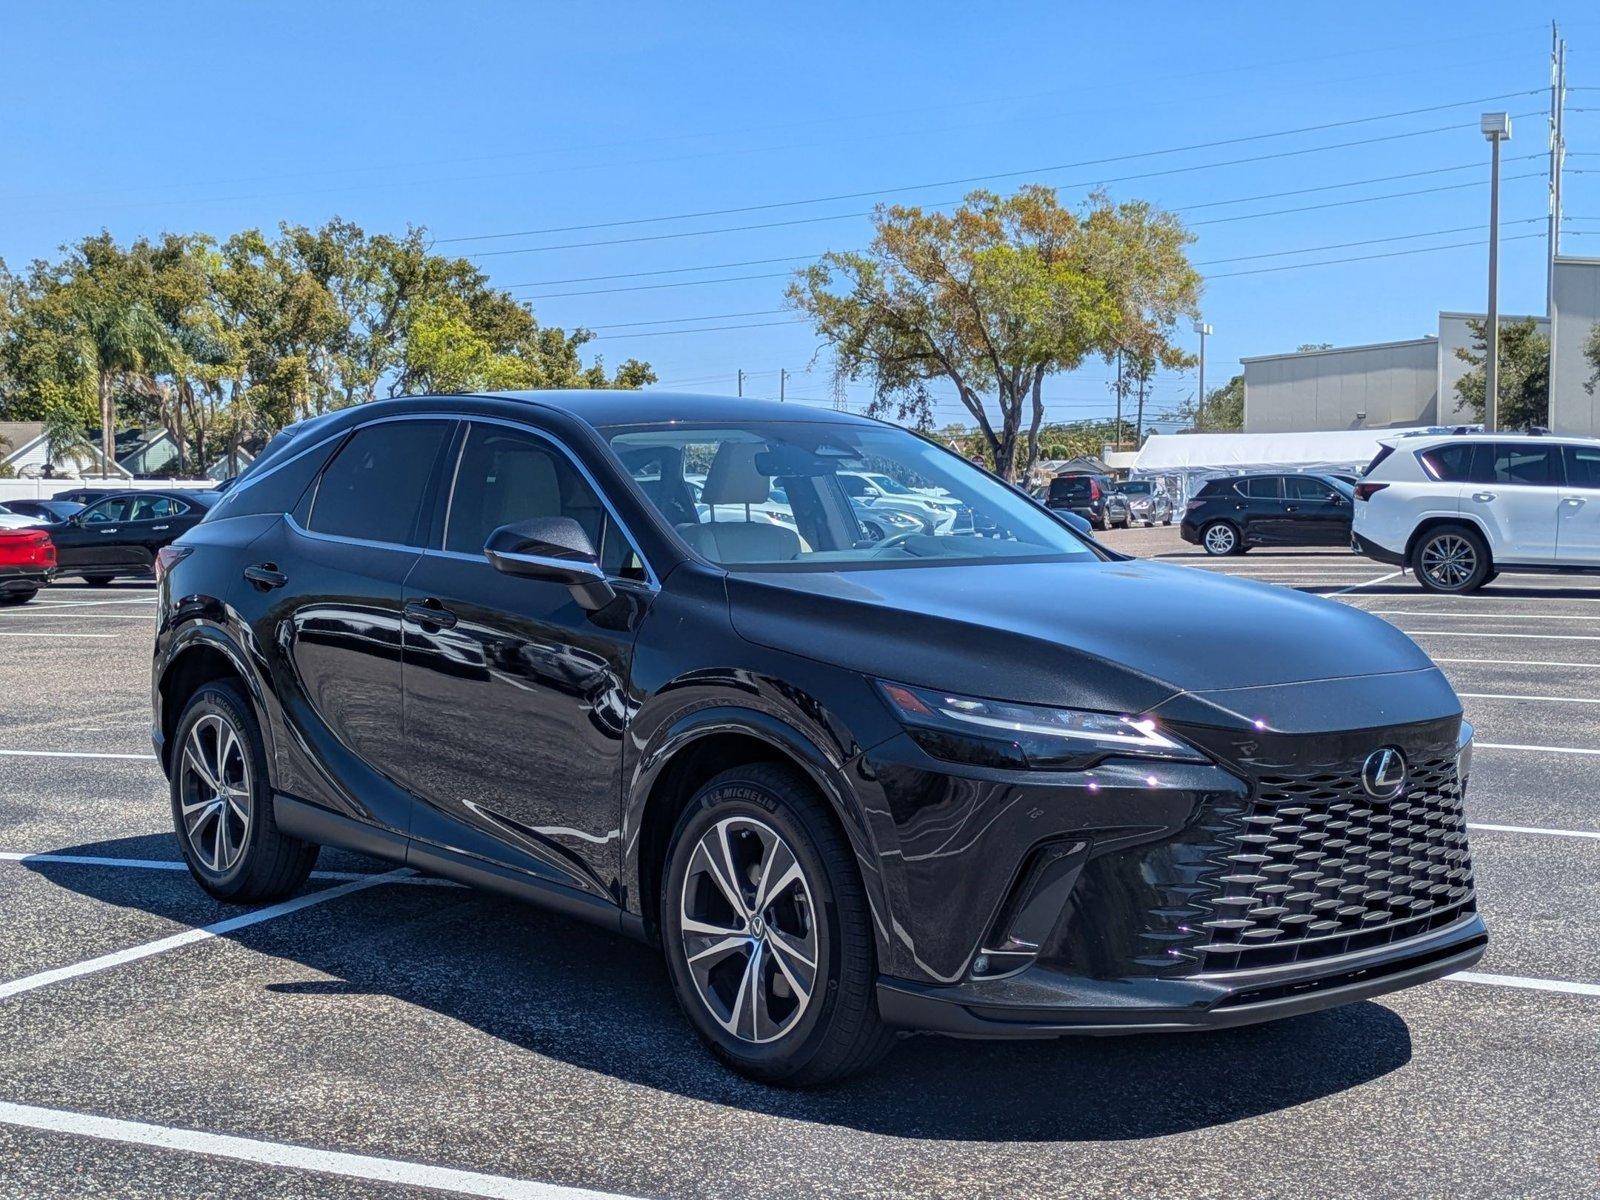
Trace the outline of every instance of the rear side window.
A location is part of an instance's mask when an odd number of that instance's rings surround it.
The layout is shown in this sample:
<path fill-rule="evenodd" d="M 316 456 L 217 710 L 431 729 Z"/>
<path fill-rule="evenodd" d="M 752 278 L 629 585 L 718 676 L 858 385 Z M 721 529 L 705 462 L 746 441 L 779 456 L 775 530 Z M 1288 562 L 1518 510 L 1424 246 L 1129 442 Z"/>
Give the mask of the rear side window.
<path fill-rule="evenodd" d="M 1476 465 L 1474 481 L 1508 484 L 1536 485 L 1556 485 L 1562 481 L 1562 468 L 1559 459 L 1560 447 L 1533 443 L 1492 443 L 1484 446 L 1480 453 L 1484 456 Z"/>
<path fill-rule="evenodd" d="M 1379 448 L 1377 453 L 1367 466 L 1363 472 L 1363 477 L 1371 474 L 1373 470 L 1383 462 L 1394 450 L 1394 446 L 1384 445 Z"/>
<path fill-rule="evenodd" d="M 1566 479 L 1569 486 L 1600 489 L 1600 447 L 1580 446 L 1569 446 L 1562 447 L 1566 466 Z"/>
<path fill-rule="evenodd" d="M 1472 480 L 1476 443 L 1455 443 L 1434 448 L 1420 453 L 1419 459 L 1428 475 L 1435 480 L 1443 482 L 1466 482 Z"/>
<path fill-rule="evenodd" d="M 1281 498 L 1280 491 L 1280 478 L 1275 477 L 1254 477 L 1241 480 L 1238 486 L 1240 494 L 1252 499 L 1276 500 Z"/>
<path fill-rule="evenodd" d="M 336 536 L 403 545 L 421 545 L 418 529 L 422 504 L 452 423 L 446 421 L 402 421 L 378 423 L 355 431 L 322 474 L 307 525 L 312 531 Z"/>

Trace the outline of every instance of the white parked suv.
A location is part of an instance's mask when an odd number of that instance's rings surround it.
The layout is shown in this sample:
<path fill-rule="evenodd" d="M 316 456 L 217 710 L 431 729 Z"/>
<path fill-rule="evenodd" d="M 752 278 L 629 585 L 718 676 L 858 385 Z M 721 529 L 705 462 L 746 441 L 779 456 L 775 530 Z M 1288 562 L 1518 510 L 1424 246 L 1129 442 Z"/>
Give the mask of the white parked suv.
<path fill-rule="evenodd" d="M 1385 443 L 1356 486 L 1352 535 L 1355 549 L 1380 562 L 1409 567 L 1425 590 L 1460 594 L 1480 588 L 1502 571 L 1600 571 L 1600 440 L 1515 434 L 1475 434 L 1396 438 Z"/>

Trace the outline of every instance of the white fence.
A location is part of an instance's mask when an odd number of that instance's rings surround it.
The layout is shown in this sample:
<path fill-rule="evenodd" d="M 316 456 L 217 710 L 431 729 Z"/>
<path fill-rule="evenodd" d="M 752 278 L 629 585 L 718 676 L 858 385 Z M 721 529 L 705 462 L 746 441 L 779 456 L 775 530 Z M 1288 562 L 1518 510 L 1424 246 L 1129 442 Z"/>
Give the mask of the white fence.
<path fill-rule="evenodd" d="M 61 492 L 86 488 L 102 489 L 110 491 L 158 489 L 209 490 L 215 487 L 215 481 L 210 479 L 190 480 L 138 480 L 90 477 L 82 479 L 0 479 L 0 503 L 16 499 L 48 499 Z"/>

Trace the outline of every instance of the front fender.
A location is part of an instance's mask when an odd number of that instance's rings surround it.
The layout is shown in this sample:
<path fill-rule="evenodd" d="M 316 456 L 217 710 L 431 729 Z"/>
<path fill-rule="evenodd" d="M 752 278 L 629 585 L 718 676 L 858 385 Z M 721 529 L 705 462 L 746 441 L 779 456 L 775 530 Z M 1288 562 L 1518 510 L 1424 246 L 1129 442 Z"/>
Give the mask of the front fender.
<path fill-rule="evenodd" d="M 622 879 L 628 911 L 641 917 L 645 910 L 642 886 L 646 875 L 641 837 L 657 783 L 676 758 L 708 737 L 732 734 L 759 740 L 803 772 L 824 798 L 845 833 L 872 912 L 880 962 L 887 970 L 893 956 L 891 886 L 882 869 L 884 851 L 894 851 L 882 841 L 891 828 L 873 818 L 853 782 L 862 750 L 843 722 L 790 683 L 741 671 L 700 672 L 655 696 L 632 725 L 625 776 Z"/>

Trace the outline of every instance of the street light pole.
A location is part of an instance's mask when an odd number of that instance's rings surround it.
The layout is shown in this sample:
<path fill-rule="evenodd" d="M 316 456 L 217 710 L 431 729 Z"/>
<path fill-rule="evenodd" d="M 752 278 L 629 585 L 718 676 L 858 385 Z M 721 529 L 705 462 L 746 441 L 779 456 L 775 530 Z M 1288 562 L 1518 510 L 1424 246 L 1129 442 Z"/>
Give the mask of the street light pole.
<path fill-rule="evenodd" d="M 1482 114 L 1479 128 L 1491 145 L 1491 180 L 1488 267 L 1488 299 L 1486 323 L 1485 408 L 1484 428 L 1487 433 L 1497 430 L 1499 333 L 1498 322 L 1498 269 L 1501 142 L 1511 137 L 1511 120 L 1506 112 Z"/>
<path fill-rule="evenodd" d="M 1196 425 L 1203 427 L 1204 406 L 1206 401 L 1205 370 L 1206 339 L 1213 331 L 1213 326 L 1201 321 L 1195 324 L 1195 330 L 1199 335 L 1198 386 L 1198 398 L 1196 408 Z"/>

